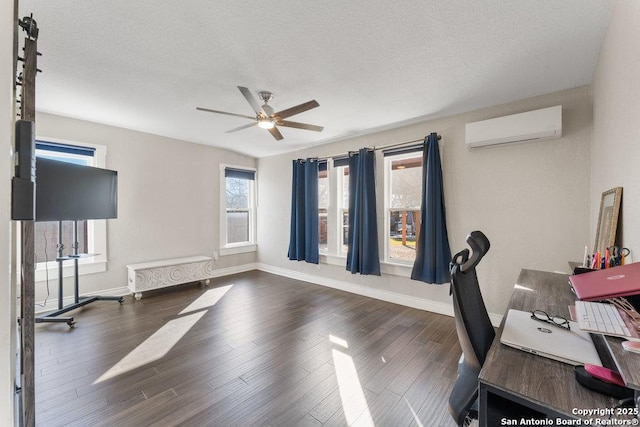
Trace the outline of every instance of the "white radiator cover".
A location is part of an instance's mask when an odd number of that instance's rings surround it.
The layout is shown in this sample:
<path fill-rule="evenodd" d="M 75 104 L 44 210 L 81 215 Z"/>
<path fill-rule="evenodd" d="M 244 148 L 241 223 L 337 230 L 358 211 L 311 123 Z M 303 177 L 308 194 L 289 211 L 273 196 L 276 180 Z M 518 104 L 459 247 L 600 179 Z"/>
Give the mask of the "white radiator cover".
<path fill-rule="evenodd" d="M 143 291 L 148 291 L 181 284 L 199 281 L 209 284 L 209 279 L 214 276 L 214 272 L 213 259 L 205 256 L 196 256 L 192 257 L 179 258 L 127 265 L 128 273 L 128 288 L 134 295 L 136 299 L 141 299 Z"/>

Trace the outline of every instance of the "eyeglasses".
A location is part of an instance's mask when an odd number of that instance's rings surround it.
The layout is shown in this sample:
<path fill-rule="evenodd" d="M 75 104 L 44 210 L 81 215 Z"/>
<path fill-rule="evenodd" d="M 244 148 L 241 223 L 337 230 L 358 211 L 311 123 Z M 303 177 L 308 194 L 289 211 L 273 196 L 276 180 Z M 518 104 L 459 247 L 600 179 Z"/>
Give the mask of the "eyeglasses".
<path fill-rule="evenodd" d="M 559 316 L 550 316 L 545 312 L 541 310 L 535 310 L 531 312 L 531 318 L 535 320 L 547 323 L 552 325 L 570 330 L 570 324 L 568 320 L 563 317 Z"/>

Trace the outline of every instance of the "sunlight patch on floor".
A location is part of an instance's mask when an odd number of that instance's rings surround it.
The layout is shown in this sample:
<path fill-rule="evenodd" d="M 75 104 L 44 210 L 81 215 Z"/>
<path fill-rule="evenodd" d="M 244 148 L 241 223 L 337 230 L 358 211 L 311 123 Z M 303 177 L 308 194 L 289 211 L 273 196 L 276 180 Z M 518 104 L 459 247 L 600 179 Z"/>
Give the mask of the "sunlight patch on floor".
<path fill-rule="evenodd" d="M 210 308 L 214 306 L 232 287 L 234 285 L 230 285 L 221 287 L 209 289 L 205 292 L 188 306 L 179 313 L 179 315 L 183 315 L 188 313 Z"/>
<path fill-rule="evenodd" d="M 422 427 L 424 427 L 424 425 L 423 425 L 418 417 L 416 412 L 412 406 L 409 402 L 406 397 L 403 397 L 404 400 L 412 414 L 412 416 L 413 416 L 417 426 Z"/>
<path fill-rule="evenodd" d="M 359 425 L 368 426 L 374 426 L 374 425 L 364 393 L 358 377 L 357 371 L 354 363 L 352 357 L 337 349 L 332 349 L 333 360 L 345 419 L 348 425 L 353 424 L 357 419 Z M 348 349 L 348 343 L 344 340 L 331 335 L 330 340 L 338 345 Z"/>
<path fill-rule="evenodd" d="M 209 289 L 179 313 L 180 317 L 169 321 L 124 357 L 92 384 L 96 384 L 146 365 L 162 358 L 170 351 L 207 312 L 209 308 L 213 307 L 226 293 L 233 285 Z"/>
<path fill-rule="evenodd" d="M 348 348 L 348 344 L 346 340 L 340 338 L 333 335 L 329 335 L 329 340 L 333 343 L 341 346 L 344 348 Z"/>

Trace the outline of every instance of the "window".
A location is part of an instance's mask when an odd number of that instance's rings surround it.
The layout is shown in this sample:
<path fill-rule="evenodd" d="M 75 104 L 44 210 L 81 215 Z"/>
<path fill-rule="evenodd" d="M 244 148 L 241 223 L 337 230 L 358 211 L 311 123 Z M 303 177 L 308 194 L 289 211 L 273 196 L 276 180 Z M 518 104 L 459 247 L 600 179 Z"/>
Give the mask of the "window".
<path fill-rule="evenodd" d="M 337 207 L 337 218 L 338 228 L 337 232 L 338 250 L 338 255 L 342 256 L 346 256 L 348 251 L 348 225 L 349 203 L 349 174 L 348 157 L 343 158 L 338 158 L 334 159 L 334 167 L 336 170 Z"/>
<path fill-rule="evenodd" d="M 327 162 L 322 160 L 319 164 L 318 187 L 318 216 L 319 214 L 318 223 L 319 231 L 318 235 L 319 249 L 319 253 L 326 254 L 328 251 L 328 220 L 329 198 L 329 182 Z"/>
<path fill-rule="evenodd" d="M 416 243 L 420 229 L 422 193 L 422 171 L 423 143 L 414 145 L 384 151 L 384 211 L 384 233 L 381 237 L 384 241 L 384 255 L 380 262 L 394 264 L 387 270 L 393 274 L 406 275 L 405 266 L 413 265 L 416 255 Z M 320 172 L 319 181 L 320 249 L 325 256 L 328 264 L 343 265 L 344 260 L 338 258 L 347 256 L 348 250 L 349 212 L 349 191 L 350 181 L 349 156 L 334 157 L 328 175 Z"/>
<path fill-rule="evenodd" d="M 106 147 L 88 144 L 77 144 L 64 141 L 42 140 L 38 139 L 36 143 L 36 157 L 45 158 L 89 166 L 100 167 L 105 167 Z M 79 274 L 89 274 L 106 270 L 106 220 L 89 220 L 87 221 L 78 221 L 78 253 L 86 253 L 97 254 L 93 257 L 84 258 L 79 261 Z M 57 256 L 59 221 L 50 222 L 36 222 L 34 231 L 36 266 L 36 281 L 44 281 L 48 275 L 55 274 L 59 265 L 55 260 Z M 63 255 L 73 254 L 73 222 L 65 220 L 62 224 Z M 72 265 L 65 265 L 63 273 L 65 277 L 73 275 Z"/>
<path fill-rule="evenodd" d="M 385 195 L 385 261 L 395 263 L 412 264 L 416 255 L 416 239 L 419 234 L 422 185 L 422 152 L 415 151 L 407 153 L 405 149 L 404 154 L 385 153 L 385 178 L 386 182 Z"/>
<path fill-rule="evenodd" d="M 223 187 L 221 193 L 222 218 L 221 223 L 221 249 L 244 247 L 255 245 L 255 222 L 256 218 L 255 205 L 255 170 L 245 169 L 221 165 Z M 245 250 L 227 251 L 223 254 L 237 253 L 246 251 Z"/>

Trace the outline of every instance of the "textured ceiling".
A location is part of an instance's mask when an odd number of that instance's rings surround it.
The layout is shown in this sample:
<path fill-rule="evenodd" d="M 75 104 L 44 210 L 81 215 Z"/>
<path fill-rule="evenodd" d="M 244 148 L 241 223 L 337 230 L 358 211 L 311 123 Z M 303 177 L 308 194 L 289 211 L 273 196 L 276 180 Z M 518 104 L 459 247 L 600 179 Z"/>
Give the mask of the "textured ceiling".
<path fill-rule="evenodd" d="M 37 49 L 44 54 L 38 61 L 37 110 L 230 149 L 257 157 L 285 152 L 431 117 L 444 116 L 530 97 L 590 83 L 613 3 L 605 0 L 406 0 L 308 1 L 114 0 L 52 1 L 20 0 L 20 17 L 32 13 L 40 29 Z M 277 141 L 265 130 L 254 127 L 228 135 L 225 131 L 249 123 L 247 119 L 196 111 L 197 106 L 249 115 L 254 113 L 237 88 L 238 84 L 255 91 L 268 90 L 275 94 L 271 105 L 278 111 L 316 98 L 320 107 L 289 118 L 326 127 L 322 133 L 281 127 L 284 140 Z"/>

